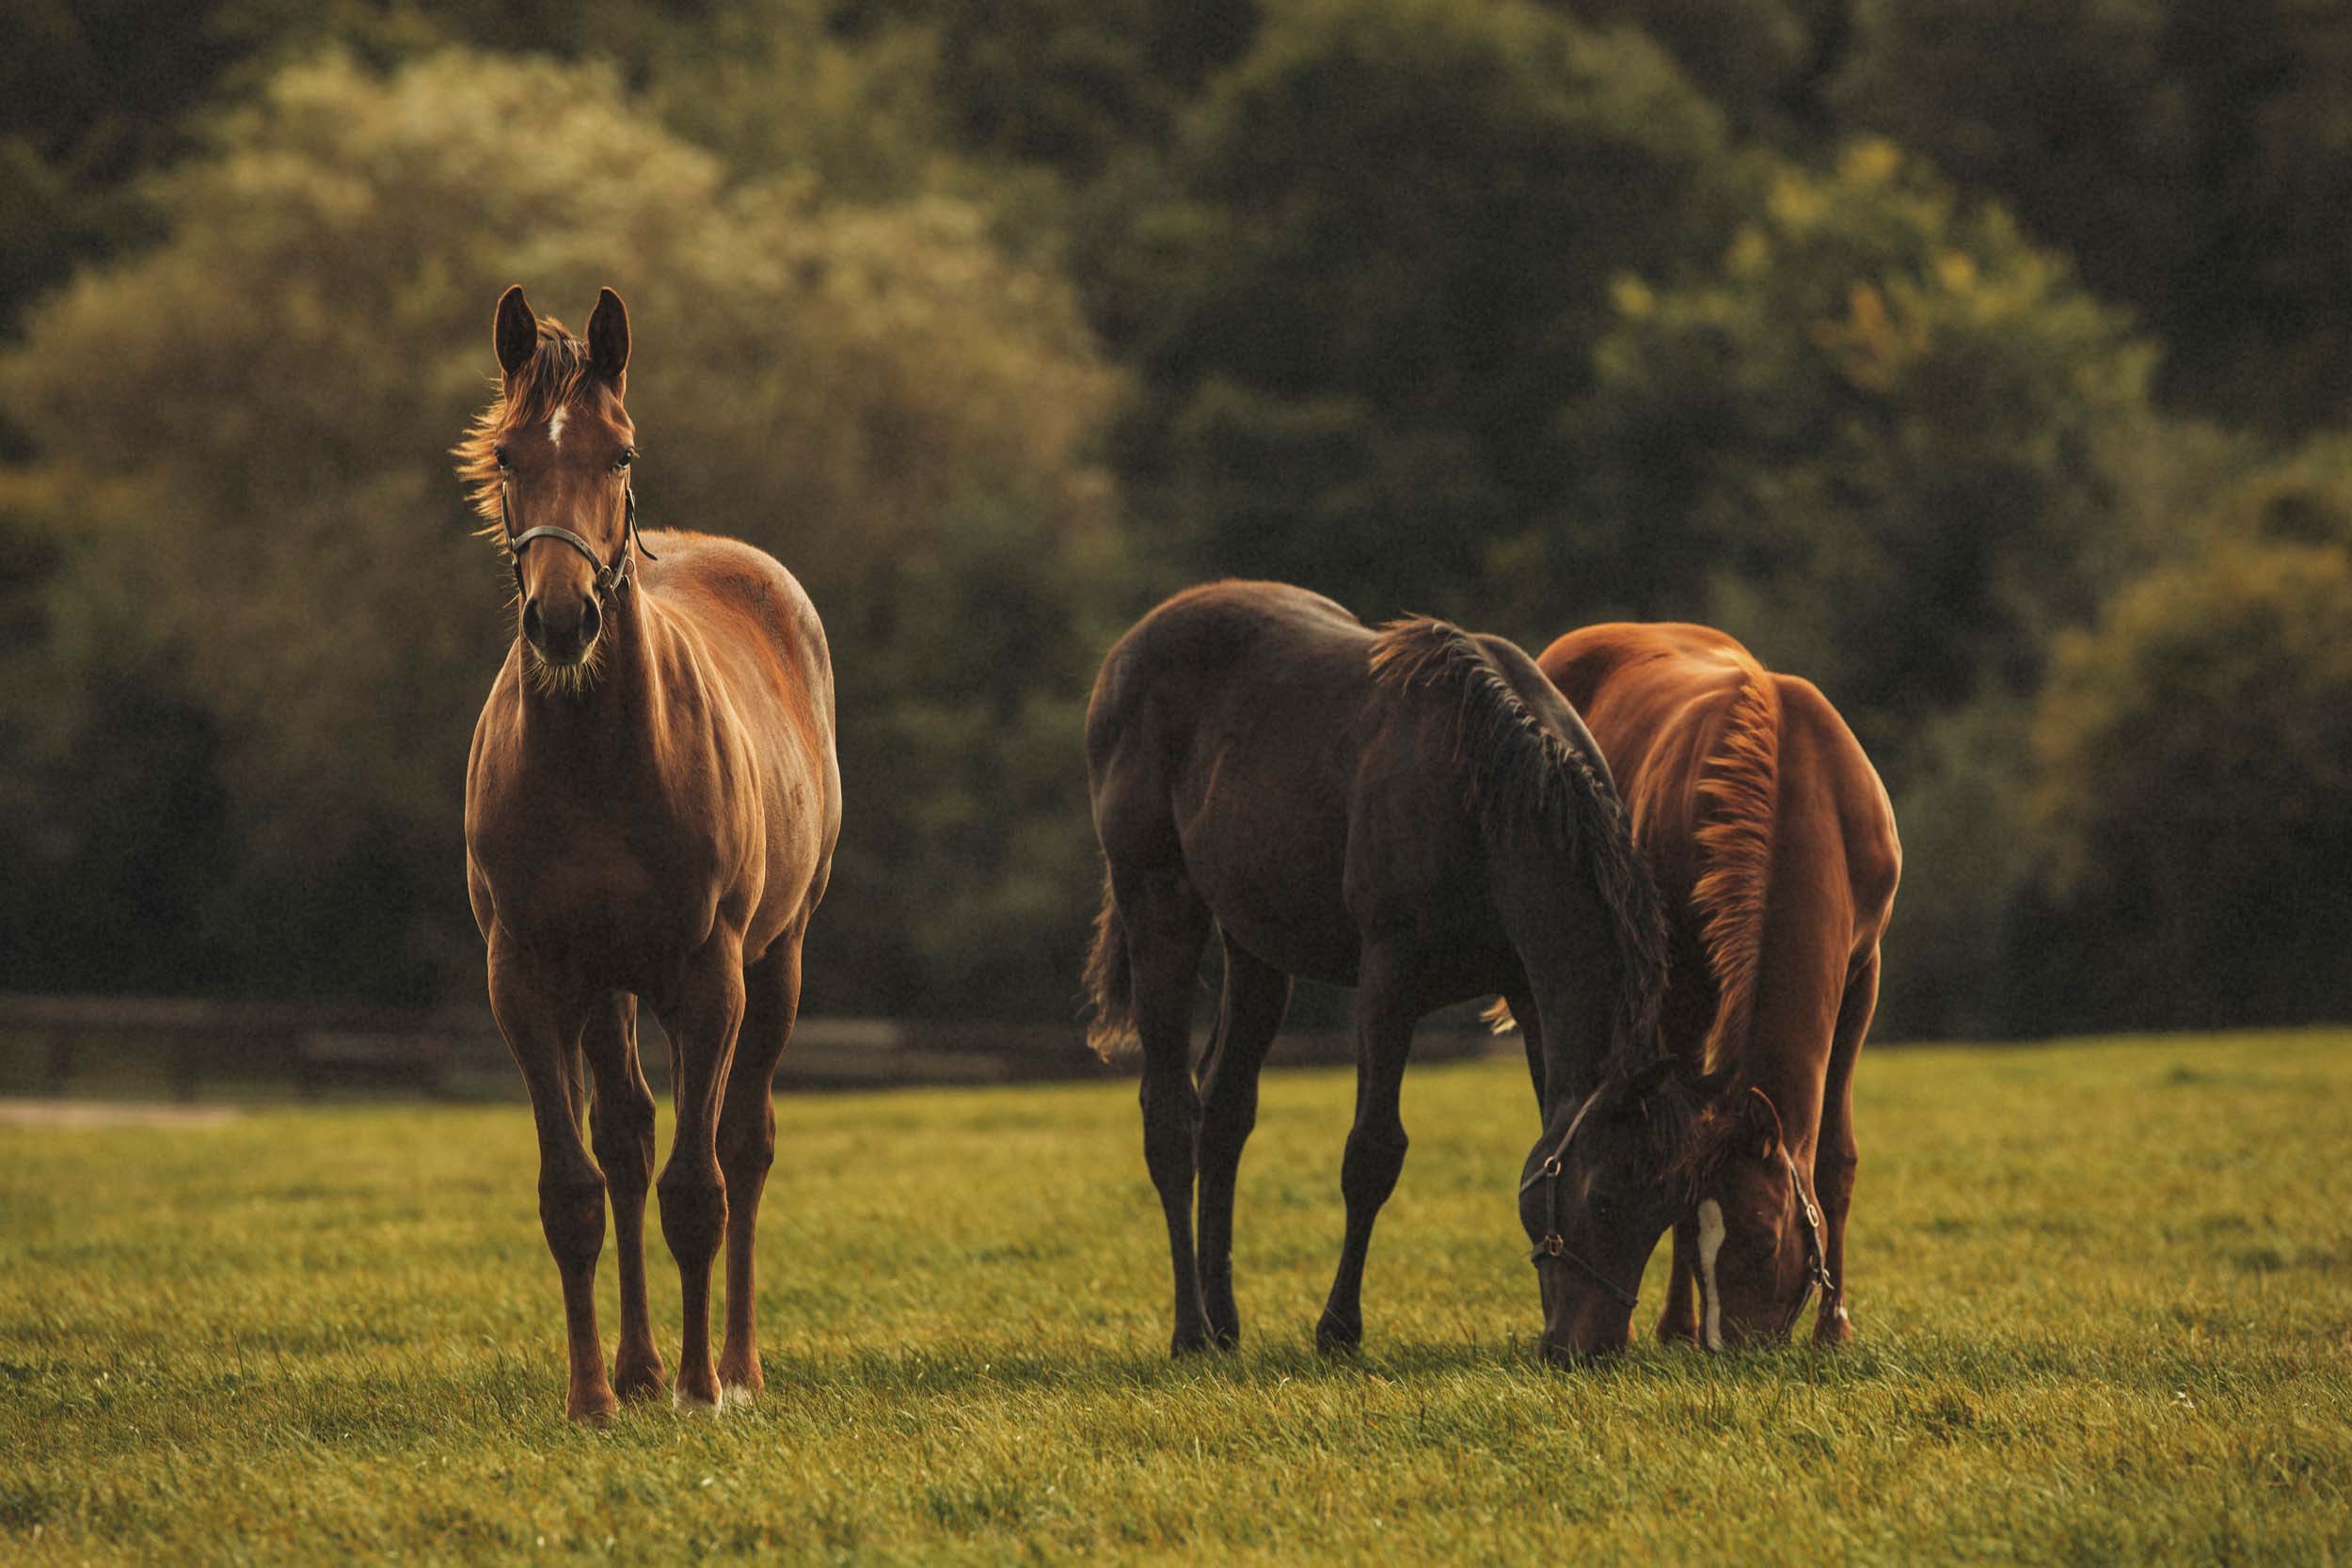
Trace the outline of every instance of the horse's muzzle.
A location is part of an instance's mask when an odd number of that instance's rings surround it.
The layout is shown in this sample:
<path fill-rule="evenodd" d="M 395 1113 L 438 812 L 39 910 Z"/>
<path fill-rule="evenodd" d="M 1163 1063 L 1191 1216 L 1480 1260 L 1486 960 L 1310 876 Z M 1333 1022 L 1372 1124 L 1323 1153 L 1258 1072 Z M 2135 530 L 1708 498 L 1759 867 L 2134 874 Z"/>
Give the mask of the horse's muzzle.
<path fill-rule="evenodd" d="M 567 608 L 549 609 L 539 594 L 527 599 L 522 613 L 522 634 L 534 652 L 548 665 L 574 666 L 584 659 L 601 629 L 601 610 L 593 595 L 564 595 L 570 600 Z"/>

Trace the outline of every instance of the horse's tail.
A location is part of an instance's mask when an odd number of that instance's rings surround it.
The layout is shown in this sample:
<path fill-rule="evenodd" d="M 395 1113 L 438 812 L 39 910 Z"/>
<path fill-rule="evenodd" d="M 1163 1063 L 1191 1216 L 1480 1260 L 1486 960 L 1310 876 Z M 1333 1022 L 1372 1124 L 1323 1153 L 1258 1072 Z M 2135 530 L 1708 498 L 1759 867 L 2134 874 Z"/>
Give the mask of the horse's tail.
<path fill-rule="evenodd" d="M 1109 1062 L 1136 1041 L 1132 975 L 1124 928 L 1106 872 L 1102 907 L 1095 922 L 1093 939 L 1082 978 L 1082 989 L 1089 1015 L 1088 1042 L 1101 1059 Z"/>
<path fill-rule="evenodd" d="M 1620 1006 L 1611 1069 L 1631 1071 L 1657 1060 L 1663 1052 L 1661 1020 L 1666 982 L 1667 930 L 1662 901 L 1632 837 L 1629 816 L 1613 787 L 1579 746 L 1543 723 L 1523 700 L 1500 664 L 1470 635 L 1443 622 L 1421 617 L 1385 626 L 1374 646 L 1370 664 L 1376 681 L 1395 688 L 1449 688 L 1458 714 L 1457 754 L 1470 764 L 1482 832 L 1492 848 L 1509 853 L 1534 839 L 1574 850 L 1610 917 L 1617 960 Z M 1507 1005 L 1498 1004 L 1486 1016 L 1498 1029 L 1509 1027 Z"/>
<path fill-rule="evenodd" d="M 1698 871 L 1692 896 L 1719 1000 L 1702 1060 L 1712 1069 L 1744 1053 L 1758 981 L 1773 858 L 1782 711 L 1777 682 L 1743 654 L 1741 681 L 1719 740 L 1702 765 L 1696 786 L 1700 816 L 1693 835 Z"/>

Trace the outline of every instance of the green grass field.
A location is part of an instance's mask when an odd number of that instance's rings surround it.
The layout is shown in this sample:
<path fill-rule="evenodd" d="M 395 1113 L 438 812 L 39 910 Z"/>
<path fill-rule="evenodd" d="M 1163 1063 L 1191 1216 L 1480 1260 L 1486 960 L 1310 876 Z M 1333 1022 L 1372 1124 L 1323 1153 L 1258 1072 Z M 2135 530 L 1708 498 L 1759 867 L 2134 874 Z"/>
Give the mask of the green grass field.
<path fill-rule="evenodd" d="M 1849 1240 L 1857 1347 L 1706 1357 L 1647 1344 L 1602 1370 L 1562 1375 L 1533 1358 L 1537 1300 L 1511 1191 L 1534 1119 L 1523 1074 L 1506 1062 L 1418 1069 L 1406 1085 L 1413 1150 L 1373 1251 L 1363 1357 L 1327 1365 L 1308 1348 L 1341 1228 L 1336 1170 L 1352 1082 L 1327 1072 L 1272 1077 L 1243 1179 L 1236 1255 L 1247 1349 L 1231 1357 L 1166 1362 L 1165 1255 L 1127 1085 L 799 1099 L 780 1104 L 781 1144 L 761 1241 L 767 1399 L 714 1423 L 644 1406 L 598 1433 L 564 1422 L 557 1288 L 535 1222 L 532 1142 L 521 1108 L 262 1111 L 215 1127 L 0 1130 L 0 1561 L 645 1561 L 1470 1560 L 1482 1562 L 2347 1561 L 2352 1551 L 2352 1036 L 2307 1034 L 1866 1054 L 1858 1090 L 1864 1162 Z M 675 1355 L 676 1276 L 655 1243 L 656 1326 Z M 1663 1280 L 1662 1246 L 1645 1294 L 1644 1338 Z"/>

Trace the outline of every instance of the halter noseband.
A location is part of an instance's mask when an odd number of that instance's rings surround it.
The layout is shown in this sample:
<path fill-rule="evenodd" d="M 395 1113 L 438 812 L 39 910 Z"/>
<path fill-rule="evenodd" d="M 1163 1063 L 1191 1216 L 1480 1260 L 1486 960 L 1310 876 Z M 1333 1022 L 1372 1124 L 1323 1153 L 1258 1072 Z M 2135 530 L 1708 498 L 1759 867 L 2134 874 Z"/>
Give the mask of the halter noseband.
<path fill-rule="evenodd" d="M 1529 1253 L 1529 1260 L 1539 1264 L 1545 1258 L 1560 1259 L 1575 1265 L 1629 1310 L 1638 1306 L 1638 1295 L 1620 1287 L 1585 1258 L 1568 1248 L 1557 1224 L 1558 1183 L 1564 1172 L 1564 1159 L 1588 1113 L 1600 1097 L 1597 1089 L 1580 1107 L 1558 1144 L 1519 1189 L 1522 1196 L 1540 1180 L 1545 1182 L 1546 1205 L 1545 1231 Z"/>
<path fill-rule="evenodd" d="M 507 546 L 519 591 L 521 584 L 520 568 L 521 551 L 526 545 L 543 538 L 555 539 L 581 554 L 596 570 L 594 587 L 599 600 L 610 600 L 627 590 L 633 577 L 632 544 L 650 560 L 660 560 L 644 543 L 637 525 L 633 483 L 625 485 L 625 513 L 624 536 L 613 562 L 608 563 L 599 558 L 592 545 L 577 531 L 552 525 L 542 525 L 508 538 Z M 506 480 L 502 474 L 501 481 L 501 519 L 507 518 Z"/>

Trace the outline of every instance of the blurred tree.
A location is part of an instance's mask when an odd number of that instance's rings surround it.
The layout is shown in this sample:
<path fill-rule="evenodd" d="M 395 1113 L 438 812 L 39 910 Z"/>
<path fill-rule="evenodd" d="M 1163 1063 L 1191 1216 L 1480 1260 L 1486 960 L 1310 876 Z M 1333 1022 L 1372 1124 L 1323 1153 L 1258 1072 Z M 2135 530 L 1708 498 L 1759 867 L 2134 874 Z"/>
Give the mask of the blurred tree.
<path fill-rule="evenodd" d="M 942 89 L 953 106 L 959 133 L 970 145 L 1052 165 L 1076 176 L 1090 175 L 1124 146 L 1158 143 L 1178 109 L 1195 94 L 1209 74 L 1242 55 L 1259 25 L 1259 0 L 1009 0 L 993 6 L 945 6 L 941 48 Z"/>
<path fill-rule="evenodd" d="M 1933 7 L 1856 0 L 1851 48 L 1833 96 L 1848 126 L 1879 130 L 1927 154 L 1963 184 L 1997 194 L 2041 239 L 2071 251 L 2092 287 L 2134 306 L 2168 348 L 2161 388 L 2169 403 L 2209 415 L 2293 431 L 2337 419 L 2352 392 L 2352 324 L 2338 300 L 2352 261 L 2352 8 L 2312 0 L 2260 0 L 2222 7 L 2197 0 L 1950 0 Z"/>
<path fill-rule="evenodd" d="M 2064 638 L 2032 720 L 2034 779 L 2029 809 L 2073 952 L 2064 996 L 2049 999 L 2083 1020 L 2182 1026 L 2352 1017 L 2352 546 L 2237 539 L 2146 576 L 2115 597 L 2095 629 Z"/>
<path fill-rule="evenodd" d="M 1075 264 L 1096 322 L 1138 372 L 1139 388 L 1113 436 L 1117 463 L 1165 558 L 1185 572 L 1265 574 L 1324 588 L 1368 615 L 1409 608 L 1470 610 L 1482 541 L 1515 524 L 1561 482 L 1542 438 L 1562 405 L 1588 383 L 1590 341 L 1606 316 L 1606 280 L 1621 267 L 1666 268 L 1719 227 L 1728 166 L 1718 119 L 1656 48 L 1629 31 L 1597 34 L 1525 3 L 1459 8 L 1432 0 L 1310 0 L 1271 12 L 1251 52 L 1184 119 L 1165 157 L 1131 161 L 1102 180 L 1080 218 Z"/>
<path fill-rule="evenodd" d="M 1547 0 L 1593 25 L 1637 28 L 1670 53 L 1692 84 L 1723 110 L 1734 133 L 1742 138 L 1791 143 L 1828 129 L 1822 95 L 1843 42 L 1849 0 Z"/>
<path fill-rule="evenodd" d="M 947 536 L 976 517 L 1023 537 L 1036 560 L 1098 549 L 1107 492 L 1079 451 L 1114 388 L 1064 288 L 993 253 L 976 211 L 936 198 L 887 209 L 814 205 L 795 183 L 729 188 L 716 163 L 630 107 L 608 71 L 448 54 L 382 80 L 336 59 L 288 71 L 167 188 L 171 240 L 134 263 L 86 277 L 36 316 L 25 347 L 0 362 L 0 406 L 30 433 L 40 455 L 2 498 L 65 560 L 53 597 L 61 626 L 103 622 L 129 640 L 115 661 L 182 669 L 217 738 L 236 859 L 207 902 L 221 984 L 417 991 L 476 962 L 453 859 L 466 736 L 510 631 L 500 559 L 470 531 L 445 451 L 486 392 L 488 305 L 518 277 L 546 309 L 613 283 L 630 298 L 640 337 L 630 398 L 644 436 L 638 491 L 647 523 L 732 531 L 777 551 L 826 607 L 850 607 L 878 562 L 956 559 Z M 931 703 L 972 678 L 970 666 L 898 659 L 869 637 L 836 639 L 843 689 L 869 706 Z M 1003 803 L 1007 839 L 1030 832 L 1042 796 L 1002 788 L 988 756 L 959 767 L 950 749 L 888 786 L 920 798 L 900 814 L 952 813 L 959 791 Z M 922 971 L 872 977 L 869 988 L 906 1007 L 960 1001 Z M 158 813 L 140 849 L 161 866 L 178 851 L 177 818 Z M 1057 801 L 1057 830 L 1084 837 L 1082 784 Z M 882 831 L 891 816 L 851 799 L 849 833 Z M 844 879 L 836 903 L 905 895 Z M 1040 689 L 1068 699 L 1067 669 L 1039 667 Z M 0 723 L 46 693 L 0 691 Z M 100 729 L 133 718 L 94 703 L 84 709 Z M 908 690 L 871 676 L 877 662 L 920 684 Z M 1085 913 L 1083 886 L 1052 940 Z"/>
<path fill-rule="evenodd" d="M 1783 169 L 1708 277 L 1677 287 L 1620 278 L 1614 325 L 1596 352 L 1597 386 L 1561 424 L 1546 453 L 1577 477 L 1566 506 L 1492 552 L 1492 599 L 1547 626 L 1566 626 L 1609 609 L 1712 620 L 1748 639 L 1772 663 L 1819 678 L 1896 783 L 1906 768 L 1900 751 L 1924 718 L 1989 691 L 2029 690 L 2050 633 L 2084 616 L 2122 567 L 2106 449 L 2142 432 L 2148 351 L 2074 282 L 2061 260 L 2026 243 L 1997 208 L 1963 203 L 1884 142 L 1864 142 L 1821 176 Z"/>

